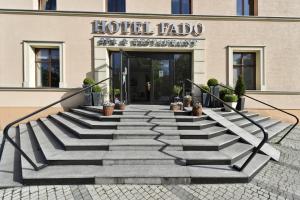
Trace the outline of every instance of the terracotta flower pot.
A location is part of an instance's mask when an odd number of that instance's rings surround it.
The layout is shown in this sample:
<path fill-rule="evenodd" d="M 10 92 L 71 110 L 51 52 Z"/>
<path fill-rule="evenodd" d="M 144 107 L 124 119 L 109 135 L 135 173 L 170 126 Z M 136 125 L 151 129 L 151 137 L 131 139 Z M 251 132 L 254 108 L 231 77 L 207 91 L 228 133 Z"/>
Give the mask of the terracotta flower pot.
<path fill-rule="evenodd" d="M 192 110 L 192 112 L 193 116 L 201 116 L 202 114 L 202 106 L 194 106 Z"/>
<path fill-rule="evenodd" d="M 183 101 L 183 107 L 190 107 L 191 105 L 192 99 L 188 98 L 184 98 Z"/>
<path fill-rule="evenodd" d="M 103 115 L 106 116 L 111 116 L 113 114 L 114 110 L 114 106 L 103 106 Z"/>
<path fill-rule="evenodd" d="M 121 110 L 125 110 L 126 105 L 123 103 L 119 103 L 121 104 L 117 104 L 116 103 L 115 108 Z"/>
<path fill-rule="evenodd" d="M 180 105 L 176 105 L 178 104 L 172 105 L 171 103 L 170 108 L 170 110 L 173 111 L 177 111 L 181 110 Z"/>

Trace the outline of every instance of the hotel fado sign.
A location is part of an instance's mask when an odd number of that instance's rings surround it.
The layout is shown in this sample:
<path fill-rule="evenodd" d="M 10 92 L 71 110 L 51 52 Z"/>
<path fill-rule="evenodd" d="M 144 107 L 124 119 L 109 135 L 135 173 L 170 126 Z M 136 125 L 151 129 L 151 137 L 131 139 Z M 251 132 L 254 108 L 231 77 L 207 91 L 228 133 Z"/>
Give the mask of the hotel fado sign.
<path fill-rule="evenodd" d="M 93 33 L 114 35 L 112 34 L 128 35 L 126 34 L 135 35 L 145 35 L 147 36 L 154 35 L 157 30 L 157 35 L 162 36 L 184 36 L 191 35 L 195 37 L 200 36 L 202 33 L 204 28 L 201 23 L 197 23 L 193 24 L 184 22 L 178 24 L 174 23 L 168 23 L 162 22 L 153 27 L 150 22 L 145 22 L 135 21 L 131 22 L 127 21 L 116 22 L 118 21 L 95 20 L 93 23 Z"/>

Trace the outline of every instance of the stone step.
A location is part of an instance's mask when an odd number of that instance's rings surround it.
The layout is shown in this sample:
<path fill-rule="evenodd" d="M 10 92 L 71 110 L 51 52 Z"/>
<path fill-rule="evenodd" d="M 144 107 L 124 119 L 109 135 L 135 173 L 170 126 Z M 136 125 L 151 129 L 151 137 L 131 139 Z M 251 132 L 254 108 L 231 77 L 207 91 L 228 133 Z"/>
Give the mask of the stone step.
<path fill-rule="evenodd" d="M 219 111 L 215 111 L 224 117 L 227 117 L 237 115 L 237 113 L 233 111 L 229 112 Z M 248 111 L 246 110 L 242 110 L 244 111 L 239 111 L 244 114 L 248 113 Z"/>
<path fill-rule="evenodd" d="M 169 109 L 165 107 L 162 109 L 150 109 L 144 108 L 146 109 L 136 108 L 137 109 L 132 108 L 128 108 L 124 110 L 117 110 L 115 109 L 113 114 L 116 115 L 140 115 L 159 116 L 165 116 L 184 115 L 190 115 L 191 113 L 191 111 L 178 111 L 174 112 L 169 110 Z M 80 108 L 96 112 L 102 112 L 102 106 L 85 106 Z"/>
<path fill-rule="evenodd" d="M 233 122 L 238 121 L 244 119 L 244 117 L 238 114 L 234 114 L 236 115 L 230 115 L 225 117 L 226 119 Z M 251 118 L 259 116 L 259 114 L 255 113 L 244 113 L 246 116 Z"/>
<path fill-rule="evenodd" d="M 269 119 L 269 120 L 258 123 L 264 128 L 267 129 L 273 127 L 271 126 L 275 126 L 275 125 L 280 123 L 280 121 L 278 120 Z M 262 131 L 261 130 L 261 129 L 255 125 L 250 125 L 245 127 L 244 128 L 244 129 L 252 134 L 256 134 Z"/>
<path fill-rule="evenodd" d="M 270 140 L 272 139 L 281 133 L 285 131 L 289 128 L 291 127 L 291 125 L 286 123 L 277 123 L 279 124 L 274 124 L 276 125 L 269 127 L 271 128 L 267 128 L 268 135 L 268 139 Z M 261 131 L 257 133 L 256 134 L 257 137 L 261 138 L 263 137 L 263 133 Z"/>
<path fill-rule="evenodd" d="M 58 126 L 50 120 L 45 118 L 41 118 L 40 120 L 41 122 L 48 131 L 48 132 L 52 134 L 55 138 L 64 148 L 64 149 L 69 151 L 76 150 L 108 150 L 111 139 L 80 139 L 74 136 L 73 134 Z"/>
<path fill-rule="evenodd" d="M 231 160 L 231 164 L 234 163 L 250 153 L 253 149 L 254 147 L 251 145 L 239 142 L 237 142 L 225 148 L 220 150 L 220 152 L 228 156 Z"/>
<path fill-rule="evenodd" d="M 34 134 L 28 128 L 27 124 L 21 124 L 17 127 L 19 127 L 20 137 L 20 146 L 29 157 L 35 164 L 37 167 L 41 167 L 45 165 L 46 161 L 46 159 L 43 155 L 34 136 Z M 23 157 L 21 157 L 21 163 L 23 168 L 32 168 L 32 167 L 28 161 Z"/>
<path fill-rule="evenodd" d="M 271 158 L 270 157 L 270 156 L 265 155 L 258 153 L 257 153 L 244 169 L 242 172 L 244 173 L 249 177 L 249 181 L 266 165 Z M 252 154 L 250 154 L 239 160 L 233 165 L 240 168 L 245 162 L 249 157 Z"/>
<path fill-rule="evenodd" d="M 94 119 L 101 121 L 105 121 L 126 122 L 175 122 L 193 122 L 208 118 L 204 115 L 199 117 L 193 116 L 165 116 L 137 115 L 121 115 L 103 116 L 102 113 L 87 110 L 83 109 L 71 109 L 72 112 L 89 118 Z"/>
<path fill-rule="evenodd" d="M 65 151 L 61 145 L 51 135 L 47 133 L 47 130 L 36 121 L 31 121 L 30 124 L 31 128 L 38 143 L 38 145 L 42 153 L 45 158 L 46 163 L 50 165 L 84 165 L 82 164 L 91 165 L 102 165 L 102 159 L 105 151 Z"/>
<path fill-rule="evenodd" d="M 84 166 L 49 166 L 46 168 L 37 172 L 29 169 L 23 169 L 23 178 L 24 184 L 31 185 L 52 184 L 56 183 L 63 184 L 136 184 L 190 184 L 202 182 L 216 183 L 225 182 L 223 183 L 242 182 L 247 182 L 248 178 L 245 173 L 236 171 L 227 165 L 212 166 L 208 165 L 200 166 L 159 165 L 137 165 L 133 166 L 129 165 L 99 166 L 88 165 Z"/>
<path fill-rule="evenodd" d="M 171 139 L 206 139 L 221 135 L 222 134 L 227 132 L 227 129 L 221 127 L 215 126 L 199 130 L 161 130 L 157 131 L 151 130 L 98 130 L 86 128 L 79 124 L 73 121 L 58 115 L 53 115 L 49 117 L 58 125 L 63 126 L 66 130 L 80 138 L 85 139 L 97 138 L 124 139 L 153 139 L 158 136 L 160 136 L 160 138 Z"/>
<path fill-rule="evenodd" d="M 19 164 L 20 162 L 20 155 L 8 141 L 6 141 L 3 151 L 1 160 L 0 165 L 0 188 L 16 187 L 21 186 L 21 173 Z M 13 138 L 14 141 L 18 144 L 19 144 L 19 135 L 18 130 L 14 127 L 13 127 L 9 129 L 9 136 Z M 1 139 L 0 144 L 2 141 L 2 136 Z"/>
<path fill-rule="evenodd" d="M 153 123 L 143 122 L 104 122 L 92 120 L 73 113 L 67 112 L 62 112 L 61 115 L 68 118 L 73 120 L 81 124 L 90 128 L 97 129 L 110 129 L 129 130 L 134 129 L 147 130 L 151 129 L 152 130 L 159 130 L 166 129 L 177 130 L 177 129 L 181 130 L 185 129 L 190 130 L 198 130 L 201 128 L 205 128 L 213 126 L 217 124 L 215 121 L 207 120 L 203 120 L 196 122 L 157 122 Z"/>
<path fill-rule="evenodd" d="M 243 119 L 233 122 L 240 127 L 244 128 L 245 127 L 250 126 L 248 125 L 253 125 L 251 124 L 253 123 L 248 120 L 244 118 L 241 118 Z M 270 117 L 254 116 L 256 117 L 251 117 L 252 120 L 258 123 L 260 123 L 266 121 L 270 119 Z"/>

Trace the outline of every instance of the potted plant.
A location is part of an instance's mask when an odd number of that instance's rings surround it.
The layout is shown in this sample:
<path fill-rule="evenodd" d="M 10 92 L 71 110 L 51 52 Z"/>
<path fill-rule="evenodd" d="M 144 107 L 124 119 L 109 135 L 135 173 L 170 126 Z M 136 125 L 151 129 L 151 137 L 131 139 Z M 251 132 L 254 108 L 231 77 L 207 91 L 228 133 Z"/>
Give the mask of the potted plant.
<path fill-rule="evenodd" d="M 106 116 L 111 116 L 113 114 L 114 110 L 115 104 L 110 102 L 105 102 L 103 105 L 103 115 Z"/>
<path fill-rule="evenodd" d="M 200 86 L 201 90 L 201 97 L 202 105 L 205 107 L 209 107 L 210 103 L 210 99 L 208 93 L 206 92 L 210 92 L 210 88 L 209 87 L 205 85 L 202 85 Z"/>
<path fill-rule="evenodd" d="M 121 92 L 120 89 L 115 89 L 113 90 L 114 94 L 114 101 L 116 104 L 119 100 L 120 102 L 120 96 Z"/>
<path fill-rule="evenodd" d="M 201 103 L 196 103 L 193 105 L 192 114 L 194 116 L 201 116 L 202 114 L 202 107 Z"/>
<path fill-rule="evenodd" d="M 235 88 L 235 93 L 238 97 L 237 110 L 244 110 L 245 104 L 245 97 L 243 96 L 245 93 L 245 83 L 243 77 L 240 75 L 238 78 Z"/>
<path fill-rule="evenodd" d="M 224 99 L 225 103 L 234 108 L 236 108 L 238 97 L 236 95 L 232 94 L 226 94 L 224 97 Z M 224 105 L 225 111 L 226 111 L 230 112 L 231 110 L 231 108 L 227 107 L 229 106 Z"/>
<path fill-rule="evenodd" d="M 211 93 L 212 93 L 214 96 L 219 97 L 219 87 L 217 87 L 219 83 L 217 79 L 213 78 L 212 78 L 208 80 L 207 84 L 210 88 Z M 210 100 L 210 105 L 211 107 L 215 107 L 218 106 L 217 100 L 215 98 L 211 97 Z"/>
<path fill-rule="evenodd" d="M 174 102 L 170 104 L 170 110 L 173 111 L 178 111 L 183 109 L 183 103 L 181 102 Z"/>
<path fill-rule="evenodd" d="M 180 101 L 180 97 L 179 96 L 182 89 L 182 87 L 178 85 L 174 85 L 173 90 L 174 95 L 177 95 L 174 97 L 174 101 L 176 102 Z"/>
<path fill-rule="evenodd" d="M 187 95 L 183 97 L 183 107 L 190 107 L 192 102 L 192 96 L 188 95 Z"/>
<path fill-rule="evenodd" d="M 101 105 L 101 101 L 100 103 L 101 97 L 101 87 L 97 85 L 96 85 L 92 87 L 92 94 L 93 106 L 97 106 Z"/>
<path fill-rule="evenodd" d="M 225 95 L 229 94 L 230 95 L 234 94 L 234 91 L 232 87 L 232 90 L 226 88 L 222 88 L 224 89 L 221 89 L 219 93 L 220 99 L 224 101 L 224 99 Z M 229 88 L 231 88 L 230 85 Z"/>
<path fill-rule="evenodd" d="M 121 110 L 125 110 L 126 104 L 123 102 L 117 101 L 119 102 L 115 102 L 115 109 Z"/>
<path fill-rule="evenodd" d="M 92 96 L 92 88 L 88 89 L 86 89 L 84 93 L 84 105 L 87 106 L 91 106 L 93 105 L 92 101 L 93 103 Z M 96 83 L 95 82 L 93 79 L 89 78 L 85 78 L 83 81 L 83 88 L 86 88 Z"/>

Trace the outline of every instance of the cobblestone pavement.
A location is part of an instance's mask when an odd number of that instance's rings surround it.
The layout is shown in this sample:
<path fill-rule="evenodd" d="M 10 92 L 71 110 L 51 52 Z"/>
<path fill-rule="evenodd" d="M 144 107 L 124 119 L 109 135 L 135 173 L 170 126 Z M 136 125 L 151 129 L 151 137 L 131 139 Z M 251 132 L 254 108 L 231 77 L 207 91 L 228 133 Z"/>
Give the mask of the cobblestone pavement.
<path fill-rule="evenodd" d="M 287 199 L 300 199 L 300 127 L 298 127 L 287 139 L 283 141 L 281 145 L 273 144 L 275 148 L 279 149 L 282 152 L 280 162 L 276 162 L 270 161 L 255 177 L 249 184 L 213 184 L 191 185 L 104 185 L 87 185 L 45 186 L 36 186 L 4 189 L 0 190 L 0 199 L 8 200 L 9 199 L 44 199 L 89 200 L 100 199 L 119 200 L 129 200 L 133 199 L 150 200 L 154 199 L 185 200 L 216 199 Z M 279 138 L 275 138 L 274 141 Z"/>

